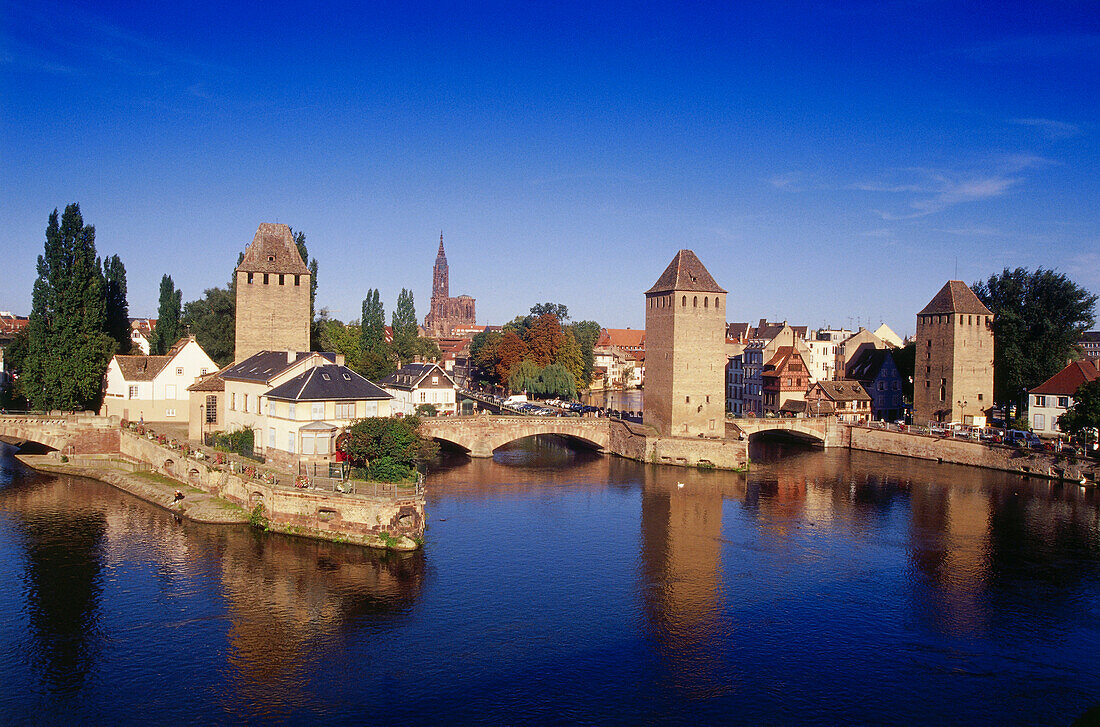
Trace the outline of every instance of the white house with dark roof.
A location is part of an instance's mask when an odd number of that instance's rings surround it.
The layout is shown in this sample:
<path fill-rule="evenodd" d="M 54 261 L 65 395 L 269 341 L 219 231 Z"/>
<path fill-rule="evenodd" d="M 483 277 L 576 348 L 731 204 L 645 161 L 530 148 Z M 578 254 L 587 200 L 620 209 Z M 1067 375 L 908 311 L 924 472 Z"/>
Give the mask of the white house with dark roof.
<path fill-rule="evenodd" d="M 1083 385 L 1100 378 L 1100 371 L 1094 361 L 1088 358 L 1071 362 L 1055 375 L 1028 392 L 1028 420 L 1033 431 L 1040 436 L 1053 437 L 1062 433 L 1058 423 L 1059 418 L 1074 404 L 1074 397 L 1078 389 Z"/>
<path fill-rule="evenodd" d="M 311 367 L 271 389 L 260 397 L 260 407 L 265 420 L 264 453 L 267 460 L 291 465 L 301 462 L 324 462 L 333 458 L 337 437 L 357 419 L 389 416 L 392 396 L 346 366 L 326 363 Z"/>
<path fill-rule="evenodd" d="M 181 338 L 164 356 L 134 355 L 115 355 L 109 363 L 105 377 L 105 393 L 100 413 L 104 416 L 117 416 L 125 420 L 152 422 L 188 422 L 190 394 L 188 388 L 202 376 L 217 370 L 217 366 L 196 341 L 194 337 Z"/>
<path fill-rule="evenodd" d="M 424 404 L 434 405 L 438 412 L 444 415 L 455 415 L 457 404 L 457 388 L 455 382 L 447 372 L 435 363 L 410 363 L 378 382 L 393 398 L 393 413 L 407 416 L 414 414 L 417 407 Z"/>

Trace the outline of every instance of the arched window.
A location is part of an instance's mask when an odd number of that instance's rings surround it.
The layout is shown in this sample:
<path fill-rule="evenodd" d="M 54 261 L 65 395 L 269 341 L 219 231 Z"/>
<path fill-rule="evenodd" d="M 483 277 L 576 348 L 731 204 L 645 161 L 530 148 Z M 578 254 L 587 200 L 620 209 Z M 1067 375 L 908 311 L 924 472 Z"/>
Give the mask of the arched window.
<path fill-rule="evenodd" d="M 686 295 L 682 297 L 682 307 L 686 307 Z"/>
<path fill-rule="evenodd" d="M 704 296 L 704 308 L 708 308 L 709 306 L 709 300 L 708 298 Z"/>
<path fill-rule="evenodd" d="M 721 298 L 717 297 L 715 299 L 715 307 L 717 310 L 720 306 L 720 299 Z"/>
<path fill-rule="evenodd" d="M 698 301 L 698 296 L 693 296 L 693 307 L 697 307 Z"/>

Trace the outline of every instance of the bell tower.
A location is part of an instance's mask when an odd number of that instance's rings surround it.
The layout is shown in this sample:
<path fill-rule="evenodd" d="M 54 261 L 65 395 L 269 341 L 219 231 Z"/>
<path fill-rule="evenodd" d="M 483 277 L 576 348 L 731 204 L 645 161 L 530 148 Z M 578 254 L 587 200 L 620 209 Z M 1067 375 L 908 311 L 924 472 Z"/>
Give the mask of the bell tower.
<path fill-rule="evenodd" d="M 295 244 L 290 228 L 284 224 L 261 223 L 235 272 L 236 282 L 235 361 L 239 362 L 261 350 L 305 352 L 310 350 L 310 273 Z"/>

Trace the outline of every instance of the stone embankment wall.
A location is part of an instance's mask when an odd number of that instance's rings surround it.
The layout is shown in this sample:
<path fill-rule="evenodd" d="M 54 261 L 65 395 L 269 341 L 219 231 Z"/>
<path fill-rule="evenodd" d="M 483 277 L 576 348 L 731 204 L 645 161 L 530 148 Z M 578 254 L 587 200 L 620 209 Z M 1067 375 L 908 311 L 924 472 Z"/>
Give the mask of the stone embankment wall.
<path fill-rule="evenodd" d="M 961 464 L 1052 478 L 1063 478 L 1078 481 L 1085 477 L 1096 480 L 1096 464 L 1083 458 L 1071 458 L 1040 452 L 1001 446 L 992 446 L 974 441 L 848 426 L 852 449 L 890 454 L 956 464 Z"/>
<path fill-rule="evenodd" d="M 748 462 L 748 440 L 664 437 L 657 436 L 651 427 L 618 420 L 610 420 L 609 451 L 629 459 L 658 464 L 693 467 L 699 466 L 730 470 L 744 469 Z"/>
<path fill-rule="evenodd" d="M 257 481 L 185 456 L 183 452 L 165 447 L 149 439 L 123 431 L 120 443 L 121 454 L 132 459 L 149 463 L 154 471 L 251 510 L 260 504 L 271 529 L 292 534 L 401 550 L 418 548 L 425 529 L 424 500 L 422 496 L 392 498 L 302 489 L 290 489 Z"/>

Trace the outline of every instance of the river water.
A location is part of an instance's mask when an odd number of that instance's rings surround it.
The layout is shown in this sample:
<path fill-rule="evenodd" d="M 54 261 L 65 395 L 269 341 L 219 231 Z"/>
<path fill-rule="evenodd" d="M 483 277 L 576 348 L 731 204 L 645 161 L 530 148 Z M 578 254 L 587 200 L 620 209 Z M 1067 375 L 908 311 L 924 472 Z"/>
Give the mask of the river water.
<path fill-rule="evenodd" d="M 415 724 L 645 723 L 708 724 L 1068 724 L 1100 702 L 1100 511 L 1095 493 L 1072 486 L 965 468 L 851 452 L 755 447 L 748 475 L 661 468 L 571 449 L 556 440 L 537 439 L 480 461 L 445 459 L 427 479 L 429 527 L 424 551 L 400 555 L 183 521 L 97 481 L 35 473 L 0 453 L 0 722 L 6 724 L 346 723 Z"/>

